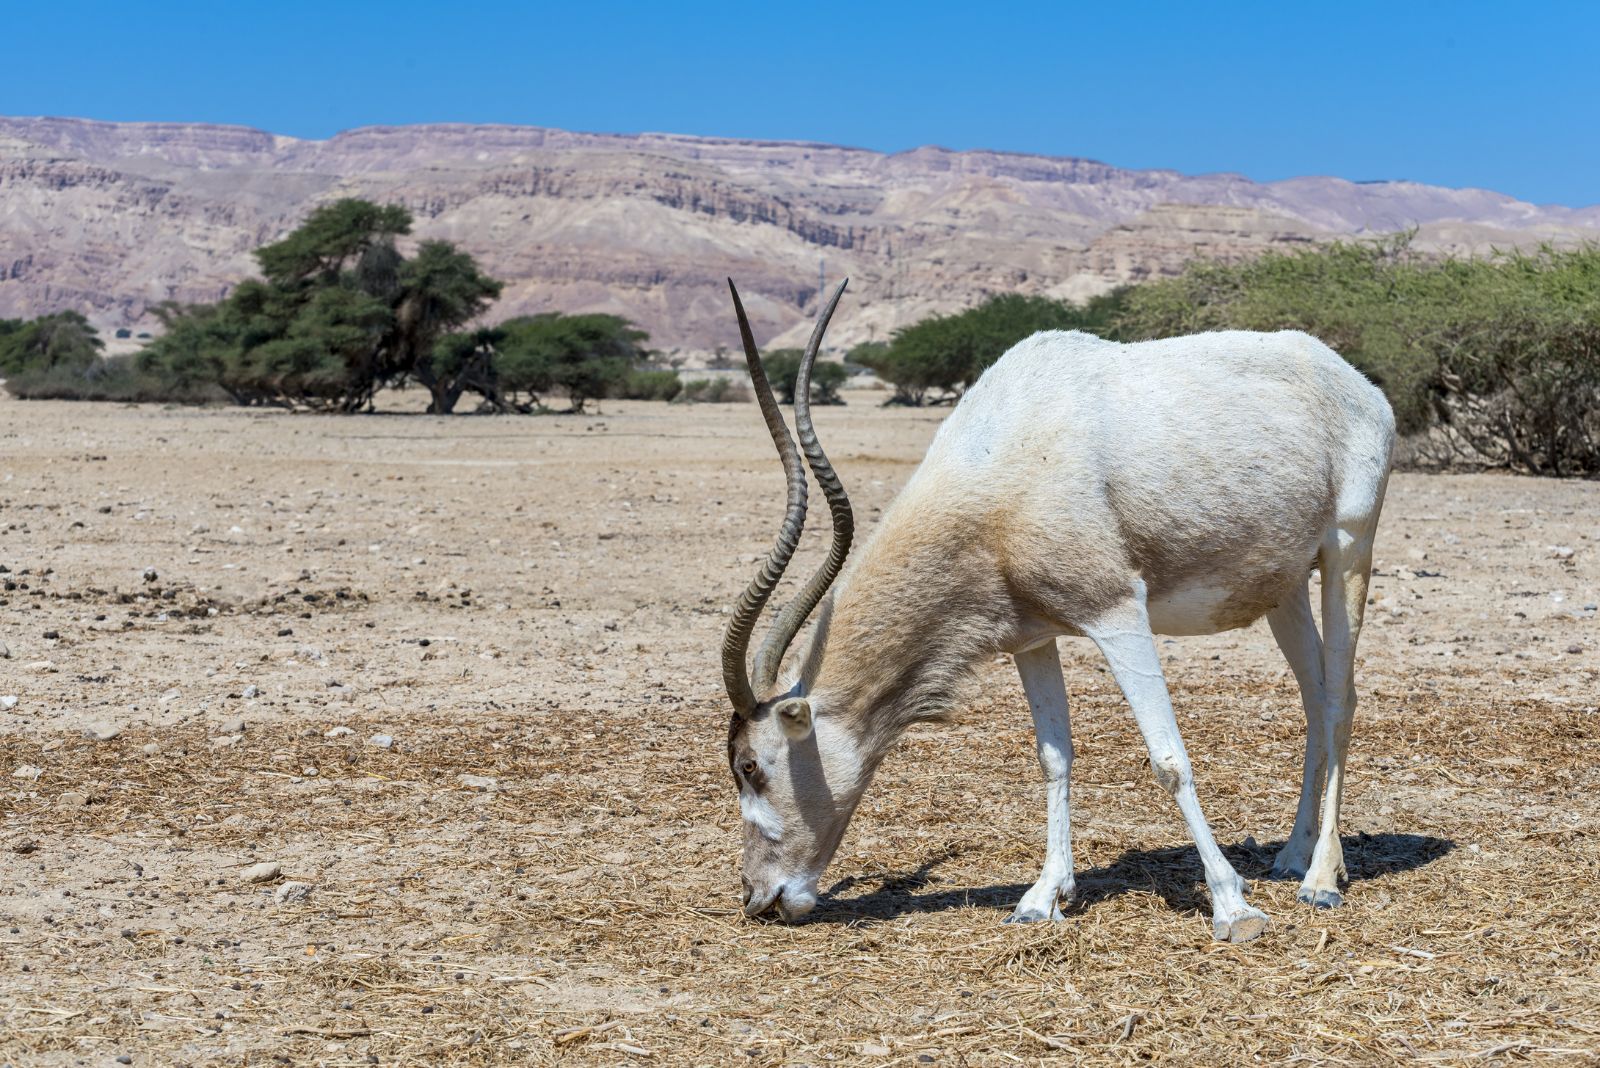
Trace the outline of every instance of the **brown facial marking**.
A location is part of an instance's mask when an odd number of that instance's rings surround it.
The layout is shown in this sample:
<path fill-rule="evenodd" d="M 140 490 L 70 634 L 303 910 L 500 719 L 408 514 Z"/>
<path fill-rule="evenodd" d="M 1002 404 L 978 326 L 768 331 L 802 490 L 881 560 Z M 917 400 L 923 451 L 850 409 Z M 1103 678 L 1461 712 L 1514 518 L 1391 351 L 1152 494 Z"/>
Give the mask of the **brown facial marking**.
<path fill-rule="evenodd" d="M 730 770 L 733 774 L 736 788 L 739 784 L 738 768 L 741 758 L 740 750 L 741 737 L 745 720 L 736 713 L 731 716 L 727 742 L 727 751 Z"/>
<path fill-rule="evenodd" d="M 756 760 L 753 751 L 744 743 L 744 732 L 745 720 L 735 714 L 730 725 L 728 747 L 729 766 L 737 789 L 748 783 L 755 792 L 760 793 L 766 784 L 766 776 Z"/>

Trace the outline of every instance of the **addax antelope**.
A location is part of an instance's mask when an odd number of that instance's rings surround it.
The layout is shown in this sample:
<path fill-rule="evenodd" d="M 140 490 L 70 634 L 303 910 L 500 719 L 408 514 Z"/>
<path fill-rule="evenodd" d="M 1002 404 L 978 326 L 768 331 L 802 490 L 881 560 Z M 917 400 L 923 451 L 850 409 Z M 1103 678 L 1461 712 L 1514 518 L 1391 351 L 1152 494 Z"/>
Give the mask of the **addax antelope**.
<path fill-rule="evenodd" d="M 1301 793 L 1292 833 L 1275 860 L 1274 874 L 1302 879 L 1298 900 L 1319 907 L 1338 906 L 1344 869 L 1338 819 L 1354 705 L 1353 663 L 1394 437 L 1393 413 L 1381 392 L 1328 347 L 1304 333 L 1219 332 L 1129 345 L 1078 332 L 1043 332 L 1018 343 L 985 372 L 943 423 L 921 464 L 841 577 L 854 532 L 850 502 L 815 434 L 808 402 L 810 373 L 843 284 L 820 314 L 801 364 L 794 405 L 798 450 L 778 410 L 736 289 L 732 297 L 757 400 L 788 477 L 788 506 L 776 545 L 735 608 L 723 648 L 723 675 L 734 710 L 726 746 L 744 821 L 744 912 L 795 918 L 814 908 L 819 880 L 881 759 L 911 723 L 940 718 L 975 665 L 999 652 L 1012 652 L 1029 702 L 1047 788 L 1047 827 L 1043 871 L 1009 918 L 1016 921 L 1059 919 L 1075 888 L 1068 807 L 1073 749 L 1056 637 L 1081 635 L 1096 643 L 1132 708 L 1159 785 L 1174 797 L 1204 865 L 1216 938 L 1242 942 L 1264 931 L 1268 919 L 1245 901 L 1245 884 L 1220 851 L 1205 820 L 1152 635 L 1195 635 L 1243 627 L 1265 616 L 1300 685 L 1308 729 Z M 745 658 L 758 618 L 796 548 L 807 510 L 806 464 L 830 505 L 834 531 L 827 559 L 775 621 L 748 668 Z M 799 629 L 821 603 L 813 636 L 795 674 L 783 675 L 780 662 Z M 1314 623 L 1307 589 L 1313 568 L 1321 573 L 1322 634 Z"/>

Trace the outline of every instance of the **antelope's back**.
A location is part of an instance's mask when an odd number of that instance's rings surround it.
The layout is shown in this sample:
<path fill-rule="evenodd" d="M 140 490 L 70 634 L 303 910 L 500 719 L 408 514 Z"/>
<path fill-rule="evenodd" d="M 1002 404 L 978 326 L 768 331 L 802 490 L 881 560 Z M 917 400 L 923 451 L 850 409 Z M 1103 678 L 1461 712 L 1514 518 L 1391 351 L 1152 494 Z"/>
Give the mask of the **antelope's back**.
<path fill-rule="evenodd" d="M 1292 571 L 1300 575 L 1335 519 L 1377 506 L 1388 469 L 1394 434 L 1393 414 L 1381 392 L 1327 346 L 1306 334 L 1229 331 L 1129 344 L 1109 342 L 1078 332 L 1041 332 L 1014 346 L 981 377 L 946 420 L 906 493 L 915 498 L 925 490 L 1004 517 L 1003 527 L 1021 555 L 1036 559 L 1052 537 L 1056 550 L 1086 561 L 1118 557 L 1147 576 L 1153 595 L 1223 569 L 1235 585 L 1261 585 L 1263 598 Z"/>

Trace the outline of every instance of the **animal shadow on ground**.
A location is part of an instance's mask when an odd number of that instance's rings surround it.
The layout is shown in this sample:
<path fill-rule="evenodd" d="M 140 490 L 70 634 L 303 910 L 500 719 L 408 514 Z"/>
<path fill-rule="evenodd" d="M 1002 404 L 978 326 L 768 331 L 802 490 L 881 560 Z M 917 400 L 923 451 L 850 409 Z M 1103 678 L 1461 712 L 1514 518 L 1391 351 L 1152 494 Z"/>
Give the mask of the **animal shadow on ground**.
<path fill-rule="evenodd" d="M 1009 912 L 1031 884 L 1015 883 L 931 891 L 935 869 L 961 854 L 949 850 L 929 856 L 915 871 L 844 878 L 831 886 L 809 918 L 813 922 L 863 923 L 971 906 Z M 1210 905 L 1201 862 L 1193 845 L 1146 850 L 1128 850 L 1105 867 L 1078 870 L 1075 895 L 1069 915 L 1122 893 L 1141 890 L 1158 894 L 1175 911 L 1209 915 Z M 1454 841 L 1425 835 L 1399 833 L 1359 834 L 1341 837 L 1350 882 L 1421 868 L 1456 848 Z M 1222 848 L 1229 861 L 1247 879 L 1266 879 L 1281 842 L 1258 844 L 1248 838 L 1242 843 Z M 850 896 L 856 889 L 877 884 L 858 896 Z"/>

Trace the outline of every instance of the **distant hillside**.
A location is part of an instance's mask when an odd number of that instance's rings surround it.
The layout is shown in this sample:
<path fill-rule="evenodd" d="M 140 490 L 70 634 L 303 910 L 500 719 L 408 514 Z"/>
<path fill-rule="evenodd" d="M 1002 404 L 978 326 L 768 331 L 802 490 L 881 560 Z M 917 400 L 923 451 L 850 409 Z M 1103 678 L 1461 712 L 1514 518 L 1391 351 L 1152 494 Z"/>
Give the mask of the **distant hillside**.
<path fill-rule="evenodd" d="M 737 347 L 723 278 L 738 280 L 763 340 L 798 343 L 815 308 L 819 260 L 828 278 L 852 277 L 852 304 L 829 340 L 844 344 L 879 336 L 929 313 L 956 310 L 999 290 L 1082 297 L 1126 281 L 1172 272 L 1193 256 L 1242 257 L 1265 248 L 1417 226 L 1421 247 L 1453 251 L 1600 238 L 1600 208 L 1536 206 L 1490 191 L 1318 177 L 1259 184 L 1238 176 L 1126 170 L 1087 160 L 932 148 L 889 154 L 822 144 L 726 140 L 660 134 L 598 135 L 530 127 L 451 125 L 361 128 L 310 142 L 241 127 L 0 117 L 0 317 L 79 308 L 103 327 L 134 325 L 155 302 L 214 300 L 254 269 L 249 250 L 286 232 L 317 202 L 352 195 L 402 203 L 418 217 L 417 235 L 457 241 L 509 284 L 495 316 L 547 310 L 616 312 L 643 324 L 659 348 Z"/>

